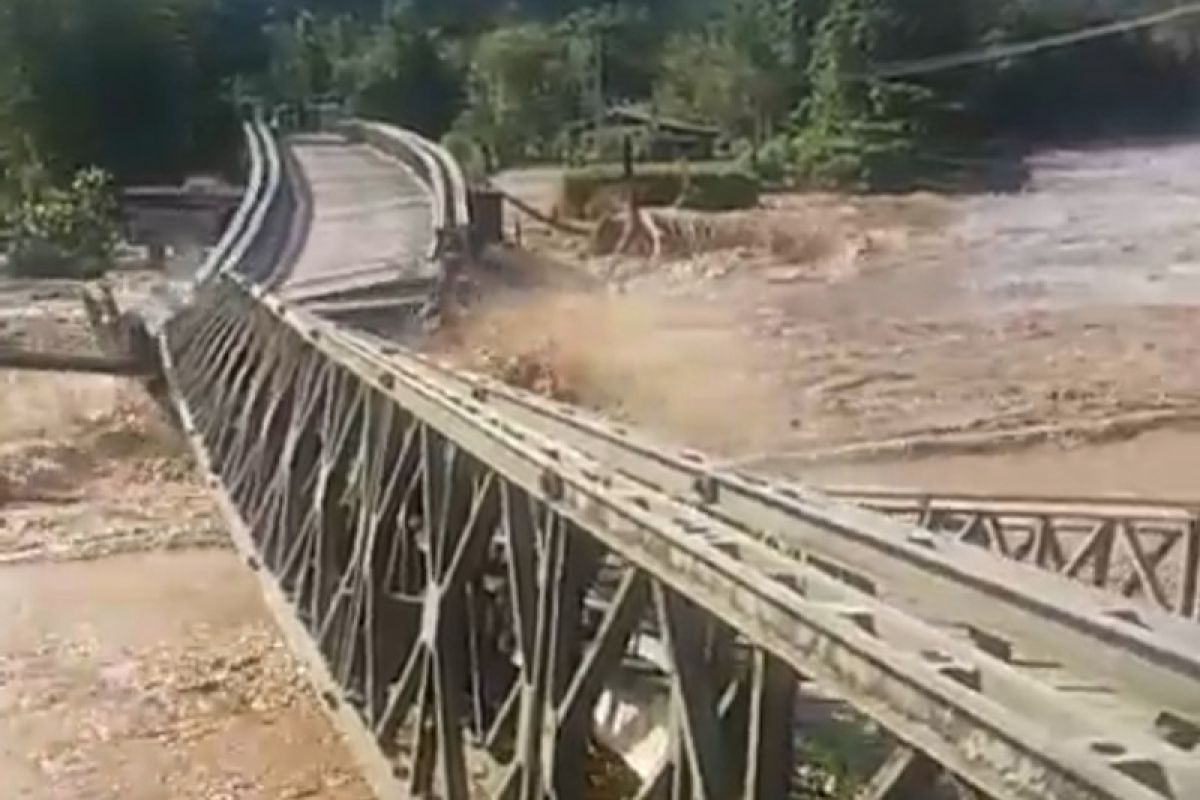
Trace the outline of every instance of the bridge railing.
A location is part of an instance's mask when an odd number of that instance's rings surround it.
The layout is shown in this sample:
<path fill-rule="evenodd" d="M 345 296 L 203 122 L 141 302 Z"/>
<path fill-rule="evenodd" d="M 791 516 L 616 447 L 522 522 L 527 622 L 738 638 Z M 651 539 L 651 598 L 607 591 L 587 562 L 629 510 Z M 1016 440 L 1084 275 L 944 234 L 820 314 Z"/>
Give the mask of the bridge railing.
<path fill-rule="evenodd" d="M 485 796 L 510 797 L 521 787 L 552 785 L 560 797 L 580 797 L 596 703 L 646 636 L 658 644 L 671 699 L 670 736 L 681 744 L 646 775 L 643 789 L 687 780 L 702 797 L 786 797 L 794 696 L 799 682 L 815 680 L 927 758 L 994 798 L 1180 798 L 1198 786 L 1183 764 L 1188 758 L 1137 724 L 1119 728 L 1089 708 L 1092 695 L 1057 691 L 1019 665 L 1046 655 L 983 632 L 962 639 L 845 580 L 800 557 L 788 557 L 754 534 L 627 476 L 493 410 L 486 397 L 451 384 L 398 348 L 378 355 L 364 350 L 352 335 L 231 274 L 211 283 L 168 331 L 164 346 L 182 417 L 212 476 L 245 552 L 292 623 L 298 647 L 311 653 L 337 716 L 374 750 L 366 755 L 393 794 L 399 774 L 414 797 L 467 798 L 481 764 L 494 783 Z M 1151 659 L 1142 664 L 1148 697 L 1167 696 L 1190 680 Z M 952 603 L 935 611 L 947 617 L 973 613 Z M 1103 702 L 1120 706 L 1120 692 L 1109 687 Z M 1145 780 L 1165 784 L 1173 794 L 1148 789 Z M 860 526 L 888 527 L 864 514 Z"/>

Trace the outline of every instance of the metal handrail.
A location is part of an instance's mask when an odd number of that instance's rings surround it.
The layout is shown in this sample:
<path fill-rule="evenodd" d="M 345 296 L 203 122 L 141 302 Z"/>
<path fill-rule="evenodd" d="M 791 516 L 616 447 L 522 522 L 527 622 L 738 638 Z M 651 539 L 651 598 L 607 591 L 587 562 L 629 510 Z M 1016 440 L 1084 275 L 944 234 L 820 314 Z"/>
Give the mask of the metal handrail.
<path fill-rule="evenodd" d="M 247 224 L 240 238 L 234 243 L 220 267 L 220 272 L 227 272 L 236 269 L 242 262 L 253 243 L 258 237 L 264 226 L 268 213 L 279 193 L 282 183 L 282 161 L 278 146 L 270 130 L 260 120 L 253 124 L 260 139 L 261 155 L 265 164 L 263 181 L 251 210 Z"/>
<path fill-rule="evenodd" d="M 457 159 L 440 143 L 430 140 L 423 140 L 441 163 L 446 173 L 450 187 L 449 205 L 453 208 L 454 224 L 459 227 L 465 227 L 470 225 L 471 219 L 468 188 L 465 176 Z"/>
<path fill-rule="evenodd" d="M 218 273 L 228 262 L 231 251 L 243 237 L 247 226 L 263 191 L 266 177 L 266 162 L 263 152 L 263 144 L 259 130 L 261 122 L 257 120 L 244 122 L 243 128 L 250 160 L 249 178 L 240 203 L 230 223 L 226 228 L 217 244 L 209 253 L 204 263 L 193 276 L 192 283 L 198 285 L 205 283 Z"/>

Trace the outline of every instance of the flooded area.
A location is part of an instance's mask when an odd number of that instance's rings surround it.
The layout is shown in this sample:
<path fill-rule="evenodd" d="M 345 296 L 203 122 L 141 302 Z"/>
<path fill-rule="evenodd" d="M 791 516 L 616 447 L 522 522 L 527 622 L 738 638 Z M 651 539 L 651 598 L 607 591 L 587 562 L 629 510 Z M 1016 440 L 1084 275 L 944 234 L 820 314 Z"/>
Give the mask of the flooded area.
<path fill-rule="evenodd" d="M 1166 141 L 1079 150 L 1047 150 L 1030 158 L 1031 180 L 1021 193 L 967 196 L 948 200 L 955 219 L 944 231 L 944 239 L 902 255 L 903 262 L 928 260 L 929 264 L 963 270 L 954 289 L 994 310 L 1013 311 L 1099 305 L 1191 305 L 1200 300 L 1200 141 Z"/>
<path fill-rule="evenodd" d="M 283 798 L 328 797 L 361 800 L 371 797 L 350 767 L 338 739 L 309 695 L 307 684 L 262 609 L 256 585 L 240 561 L 225 551 L 117 555 L 100 561 L 6 566 L 0 581 L 0 765 L 7 797 L 35 800 L 198 798 Z"/>
<path fill-rule="evenodd" d="M 1028 189 L 1008 195 L 843 198 L 817 194 L 770 197 L 762 209 L 720 222 L 737 226 L 721 248 L 660 258 L 591 259 L 580 246 L 526 229 L 531 248 L 600 275 L 621 275 L 606 291 L 521 289 L 487 300 L 433 347 L 476 368 L 504 371 L 535 389 L 647 426 L 662 436 L 712 450 L 735 465 L 797 476 L 806 482 L 1042 494 L 1115 494 L 1191 499 L 1200 467 L 1200 143 L 1175 142 L 1039 154 Z M 229 548 L 220 522 L 178 442 L 137 388 L 112 379 L 5 375 L 0 376 L 0 769 L 10 796 L 32 800 L 217 798 L 366 800 L 370 794 L 266 613 L 251 574 Z M 0 290 L 0 345 L 71 349 L 81 341 L 73 294 L 60 286 Z"/>
<path fill-rule="evenodd" d="M 1023 191 L 1006 194 L 845 197 L 803 193 L 766 196 L 759 210 L 731 215 L 663 214 L 704 232 L 690 252 L 602 258 L 588 254 L 586 244 L 538 229 L 531 219 L 520 220 L 528 247 L 599 276 L 620 275 L 620 286 L 600 297 L 528 297 L 480 313 L 454 354 L 480 345 L 495 363 L 495 351 L 538 361 L 563 393 L 725 456 L 736 464 L 820 479 L 925 485 L 945 480 L 961 488 L 1075 490 L 1184 491 L 1177 457 L 1162 450 L 1200 422 L 1200 140 L 1142 142 L 1039 153 L 1030 159 L 1031 179 Z M 1056 466 L 1086 462 L 1091 452 L 1113 461 L 1106 478 L 1053 481 Z M 533 202 L 547 203 L 546 173 L 507 178 L 505 186 Z M 1010 471 L 962 470 L 958 459 L 1010 465 Z M 1029 480 L 1024 454 L 1045 464 L 1043 478 Z M 1162 480 L 1128 465 L 1162 463 Z"/>
<path fill-rule="evenodd" d="M 0 783 L 3 797 L 24 800 L 297 800 L 301 798 L 368 800 L 371 795 L 297 663 L 270 619 L 253 574 L 233 551 L 214 504 L 179 439 L 139 384 L 108 377 L 49 375 L 0 371 Z M 0 309 L 9 309 L 0 345 L 70 351 L 86 339 L 75 287 L 10 285 L 0 288 Z"/>

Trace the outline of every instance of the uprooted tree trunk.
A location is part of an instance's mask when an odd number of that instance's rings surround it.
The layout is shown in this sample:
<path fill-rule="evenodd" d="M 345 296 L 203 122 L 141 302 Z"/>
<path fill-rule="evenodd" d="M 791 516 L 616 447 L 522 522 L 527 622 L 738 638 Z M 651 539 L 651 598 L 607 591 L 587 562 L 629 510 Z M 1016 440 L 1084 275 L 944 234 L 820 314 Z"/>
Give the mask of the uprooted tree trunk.
<path fill-rule="evenodd" d="M 45 353 L 5 348 L 0 348 L 0 369 L 14 370 L 69 373 L 87 373 L 118 376 L 148 376 L 152 368 L 131 358 L 83 355 L 64 353 Z"/>
<path fill-rule="evenodd" d="M 604 217 L 596 227 L 591 244 L 592 252 L 601 255 L 638 255 L 658 259 L 663 255 L 664 245 L 663 233 L 652 214 L 642 209 L 635 190 L 631 184 L 628 190 L 624 210 Z"/>

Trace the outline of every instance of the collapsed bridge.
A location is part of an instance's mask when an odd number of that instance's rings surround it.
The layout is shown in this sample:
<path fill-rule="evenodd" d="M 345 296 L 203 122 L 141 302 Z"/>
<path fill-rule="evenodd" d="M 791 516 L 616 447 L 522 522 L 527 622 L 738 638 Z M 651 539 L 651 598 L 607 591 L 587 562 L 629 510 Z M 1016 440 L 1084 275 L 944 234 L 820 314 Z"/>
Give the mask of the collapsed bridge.
<path fill-rule="evenodd" d="M 241 550 L 380 796 L 578 798 L 597 791 L 638 798 L 782 798 L 799 791 L 806 697 L 833 697 L 887 733 L 889 751 L 862 795 L 870 800 L 930 797 L 945 787 L 999 800 L 1184 799 L 1200 796 L 1200 631 L 1195 621 L 1200 527 L 1187 506 L 911 497 L 853 490 L 831 494 L 722 468 L 705 455 L 665 445 L 621 425 L 434 362 L 355 323 L 365 314 L 418 321 L 435 313 L 460 260 L 469 257 L 470 201 L 459 167 L 440 147 L 390 126 L 350 121 L 328 133 L 279 138 L 261 123 L 246 126 L 253 170 L 242 202 L 204 268 L 143 315 L 176 413 L 210 479 Z M 606 711 L 632 697 L 652 706 L 650 730 L 637 735 L 612 723 Z M 603 752 L 625 762 L 601 788 L 595 767 Z"/>

